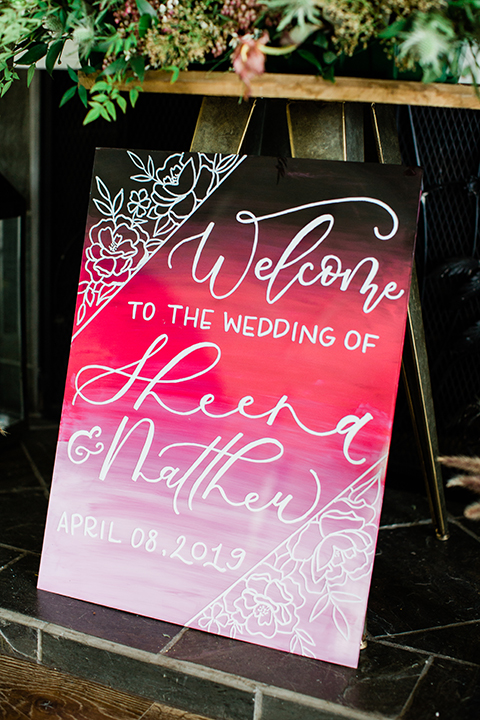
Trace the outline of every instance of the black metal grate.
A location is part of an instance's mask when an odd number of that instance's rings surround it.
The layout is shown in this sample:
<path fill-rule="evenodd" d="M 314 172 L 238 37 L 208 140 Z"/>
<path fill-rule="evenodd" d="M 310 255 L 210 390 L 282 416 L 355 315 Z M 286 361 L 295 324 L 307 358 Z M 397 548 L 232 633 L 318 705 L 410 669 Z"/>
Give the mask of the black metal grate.
<path fill-rule="evenodd" d="M 469 427 L 465 420 L 470 405 L 480 398 L 480 351 L 465 346 L 464 332 L 480 318 L 480 297 L 461 302 L 459 290 L 466 278 L 443 277 L 438 269 L 454 258 L 464 257 L 479 258 L 478 226 L 479 206 L 478 183 L 480 152 L 480 112 L 471 110 L 417 107 L 399 110 L 398 124 L 402 156 L 405 163 L 420 165 L 424 170 L 424 183 L 417 248 L 417 262 L 419 269 L 426 338 L 430 361 L 433 393 L 441 442 L 442 451 L 475 449 L 479 444 L 476 432 L 469 435 Z"/>

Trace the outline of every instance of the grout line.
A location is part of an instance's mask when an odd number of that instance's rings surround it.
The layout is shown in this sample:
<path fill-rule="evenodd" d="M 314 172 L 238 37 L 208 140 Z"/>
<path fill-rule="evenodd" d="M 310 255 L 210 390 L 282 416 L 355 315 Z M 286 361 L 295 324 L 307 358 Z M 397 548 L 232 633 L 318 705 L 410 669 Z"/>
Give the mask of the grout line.
<path fill-rule="evenodd" d="M 207 682 L 222 685 L 249 693 L 254 697 L 258 690 L 265 695 L 296 704 L 302 707 L 314 708 L 330 714 L 337 718 L 347 718 L 351 720 L 372 720 L 379 717 L 367 712 L 344 707 L 333 702 L 242 677 L 238 675 L 183 660 L 178 660 L 164 655 L 156 654 L 92 636 L 16 612 L 0 608 L 0 617 L 19 624 L 37 628 L 55 638 L 74 642 L 83 645 L 86 649 L 90 647 L 142 662 L 159 668 L 163 668 Z M 57 669 L 62 669 L 60 660 Z M 39 649 L 41 656 L 41 638 Z"/>
<path fill-rule="evenodd" d="M 49 499 L 49 490 L 46 482 L 26 447 L 22 441 L 21 446 L 23 451 L 30 465 L 32 470 L 40 485 L 47 500 Z"/>
<path fill-rule="evenodd" d="M 470 536 L 478 542 L 480 542 L 480 537 L 468 528 L 463 525 L 462 523 L 457 520 L 453 518 L 449 518 L 450 522 L 458 527 L 468 535 Z"/>
<path fill-rule="evenodd" d="M 371 640 L 386 639 L 410 635 L 412 635 L 434 631 L 459 627 L 466 625 L 480 624 L 480 619 L 475 619 L 473 620 L 463 621 L 432 627 L 424 628 L 396 633 L 390 633 L 379 635 L 372 635 Z"/>
<path fill-rule="evenodd" d="M 159 652 L 158 655 L 163 655 L 167 653 L 183 636 L 189 628 L 184 626 Z"/>
<path fill-rule="evenodd" d="M 4 633 L 0 628 L 0 636 L 7 645 L 9 647 L 18 655 L 20 655 L 29 660 L 32 661 L 32 657 L 26 653 L 25 653 L 21 651 L 17 648 L 14 645 Z"/>
<path fill-rule="evenodd" d="M 414 686 L 401 711 L 396 720 L 400 720 L 410 708 L 413 702 L 414 697 L 419 687 L 423 681 L 434 661 L 433 656 L 430 656 L 427 660 Z"/>
<path fill-rule="evenodd" d="M 0 495 L 23 494 L 27 494 L 38 493 L 39 489 L 36 485 L 33 487 L 15 487 L 7 489 L 0 489 Z"/>
<path fill-rule="evenodd" d="M 0 622 L 2 619 L 9 622 L 16 623 L 19 625 L 30 627 L 37 629 L 41 629 L 49 625 L 48 621 L 41 620 L 19 613 L 19 612 L 6 609 L 0 607 Z"/>
<path fill-rule="evenodd" d="M 254 694 L 254 709 L 253 720 L 261 720 L 262 711 L 263 707 L 263 695 L 261 689 L 257 688 Z"/>
<path fill-rule="evenodd" d="M 37 628 L 37 662 L 38 664 L 42 664 L 43 660 L 43 641 L 42 630 L 39 628 Z"/>
<path fill-rule="evenodd" d="M 1 566 L 0 567 L 0 572 L 4 571 L 4 570 L 13 565 L 25 557 L 27 553 L 23 552 L 18 556 Z"/>
<path fill-rule="evenodd" d="M 25 555 L 29 555 L 40 556 L 40 553 L 33 551 L 28 550 L 24 548 L 21 548 L 3 543 L 0 542 L 0 548 L 11 550 L 22 553 Z"/>
<path fill-rule="evenodd" d="M 393 523 L 389 525 L 380 525 L 378 530 L 384 530 L 404 528 L 427 525 L 432 525 L 432 519 L 424 519 L 420 520 L 411 522 L 399 523 Z"/>
<path fill-rule="evenodd" d="M 385 646 L 417 653 L 422 655 L 426 655 L 445 660 L 451 661 L 461 665 L 465 665 L 471 667 L 479 668 L 480 664 L 464 660 L 451 656 L 424 650 L 420 648 L 399 643 L 390 642 L 383 640 L 378 640 L 375 638 L 369 638 L 370 643 L 377 642 L 377 643 Z"/>

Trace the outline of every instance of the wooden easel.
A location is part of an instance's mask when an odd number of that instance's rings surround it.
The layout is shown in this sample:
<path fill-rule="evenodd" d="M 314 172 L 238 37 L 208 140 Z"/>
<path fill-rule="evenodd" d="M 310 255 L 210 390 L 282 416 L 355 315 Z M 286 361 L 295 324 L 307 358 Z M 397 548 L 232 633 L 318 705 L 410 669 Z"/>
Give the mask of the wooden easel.
<path fill-rule="evenodd" d="M 429 370 L 416 272 L 414 267 L 408 311 L 407 324 L 402 364 L 402 376 L 404 381 L 434 526 L 437 538 L 444 541 L 449 537 L 442 479 L 438 460 L 438 444 Z M 351 161 L 364 161 L 364 117 L 362 104 L 356 103 L 301 100 L 286 103 L 285 107 L 291 157 Z M 239 103 L 236 97 L 209 97 L 203 99 L 190 151 L 225 153 L 229 154 L 241 152 L 257 104 L 256 100 Z M 401 164 L 401 159 L 394 117 L 389 106 L 371 103 L 370 116 L 379 163 Z"/>

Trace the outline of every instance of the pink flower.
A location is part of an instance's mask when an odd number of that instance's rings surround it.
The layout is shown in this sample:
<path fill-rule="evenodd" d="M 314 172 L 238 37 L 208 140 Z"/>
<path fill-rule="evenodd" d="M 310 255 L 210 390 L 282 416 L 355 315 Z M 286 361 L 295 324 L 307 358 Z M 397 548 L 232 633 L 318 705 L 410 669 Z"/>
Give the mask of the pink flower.
<path fill-rule="evenodd" d="M 251 81 L 255 76 L 259 76 L 264 72 L 265 60 L 265 55 L 261 48 L 269 41 L 269 36 L 266 31 L 262 37 L 256 40 L 250 35 L 246 35 L 242 37 L 233 54 L 233 68 L 245 85 L 244 100 L 248 99 L 251 89 Z"/>

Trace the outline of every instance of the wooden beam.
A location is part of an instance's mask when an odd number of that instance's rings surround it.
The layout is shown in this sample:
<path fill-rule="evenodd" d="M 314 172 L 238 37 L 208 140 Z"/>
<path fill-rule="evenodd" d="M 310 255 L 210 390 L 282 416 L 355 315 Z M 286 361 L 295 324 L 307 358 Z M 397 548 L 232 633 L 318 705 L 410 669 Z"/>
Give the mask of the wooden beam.
<path fill-rule="evenodd" d="M 314 75 L 301 75 L 273 73 L 266 73 L 252 80 L 251 97 L 280 98 L 342 102 L 355 102 L 461 108 L 468 109 L 480 109 L 480 102 L 471 84 L 454 84 L 428 83 L 396 80 L 384 80 L 346 77 L 337 77 L 334 84 Z M 244 91 L 243 84 L 233 72 L 220 72 L 190 71 L 180 72 L 178 79 L 172 84 L 170 73 L 159 71 L 147 71 L 143 85 L 144 92 L 241 97 Z M 94 76 L 83 76 L 80 81 L 88 88 L 94 83 Z M 119 86 L 123 90 L 129 90 L 132 84 Z"/>
<path fill-rule="evenodd" d="M 75 718 L 79 720 L 175 720 L 213 720 L 209 718 L 177 709 L 82 679 L 78 678 L 29 662 L 0 654 L 0 717 L 4 720 L 71 720 Z"/>

